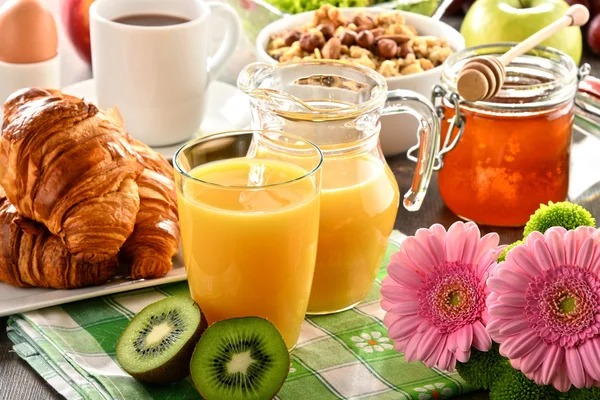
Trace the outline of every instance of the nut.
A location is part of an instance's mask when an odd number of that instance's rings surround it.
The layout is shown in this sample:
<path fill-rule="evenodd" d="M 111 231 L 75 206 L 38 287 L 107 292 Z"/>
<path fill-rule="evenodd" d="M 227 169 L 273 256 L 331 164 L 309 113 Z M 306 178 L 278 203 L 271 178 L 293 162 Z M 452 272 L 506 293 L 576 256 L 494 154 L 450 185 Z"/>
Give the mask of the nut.
<path fill-rule="evenodd" d="M 411 38 L 405 35 L 397 34 L 393 34 L 395 35 L 384 35 L 377 37 L 378 40 L 385 39 L 390 39 L 394 41 L 399 46 L 410 41 L 412 39 Z"/>
<path fill-rule="evenodd" d="M 322 51 L 323 58 L 328 59 L 334 59 L 336 60 L 340 58 L 341 52 L 341 42 L 338 37 L 334 37 L 329 39 L 323 48 Z"/>
<path fill-rule="evenodd" d="M 375 27 L 374 21 L 373 20 L 370 16 L 360 13 L 353 18 L 353 22 L 357 27 L 361 27 L 364 29 L 371 29 Z"/>
<path fill-rule="evenodd" d="M 372 32 L 368 30 L 366 30 L 357 34 L 356 39 L 356 44 L 365 49 L 371 48 L 374 42 L 374 36 Z"/>
<path fill-rule="evenodd" d="M 299 41 L 301 49 L 309 53 L 313 53 L 316 48 L 321 48 L 325 43 L 323 35 L 318 31 L 311 30 L 311 31 L 302 34 Z"/>
<path fill-rule="evenodd" d="M 375 29 L 371 29 L 371 31 L 376 39 L 384 35 L 385 33 L 385 29 L 383 28 L 373 28 Z"/>
<path fill-rule="evenodd" d="M 325 40 L 329 40 L 334 34 L 335 29 L 332 23 L 323 23 L 316 27 L 323 35 Z"/>
<path fill-rule="evenodd" d="M 285 46 L 291 46 L 292 44 L 300 39 L 301 35 L 298 31 L 291 31 L 286 35 L 284 40 Z"/>
<path fill-rule="evenodd" d="M 398 57 L 403 58 L 404 58 L 409 54 L 414 54 L 414 51 L 410 45 L 411 44 L 405 43 L 398 47 Z"/>
<path fill-rule="evenodd" d="M 348 30 L 344 30 L 338 37 L 343 45 L 350 46 L 354 45 L 354 44 L 356 40 L 356 33 L 352 31 Z"/>
<path fill-rule="evenodd" d="M 396 56 L 398 50 L 398 46 L 394 40 L 390 39 L 382 39 L 377 42 L 377 47 L 379 55 L 387 59 L 390 59 Z"/>

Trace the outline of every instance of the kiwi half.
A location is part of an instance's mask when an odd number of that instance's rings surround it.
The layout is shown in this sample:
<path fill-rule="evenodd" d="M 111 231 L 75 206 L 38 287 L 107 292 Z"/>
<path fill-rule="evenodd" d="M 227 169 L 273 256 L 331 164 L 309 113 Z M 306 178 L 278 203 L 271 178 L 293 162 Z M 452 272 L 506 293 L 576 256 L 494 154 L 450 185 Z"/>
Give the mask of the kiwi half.
<path fill-rule="evenodd" d="M 257 317 L 245 317 L 226 320 L 215 323 L 209 327 L 198 342 L 190 364 L 192 380 L 203 398 L 207 400 L 255 400 L 272 399 L 282 386 L 288 374 L 290 365 L 287 347 L 277 328 L 267 320 Z"/>
<path fill-rule="evenodd" d="M 192 299 L 182 296 L 172 296 L 149 305 L 140 311 L 130 322 L 123 332 L 116 346 L 116 357 L 122 368 L 136 379 L 140 381 L 152 384 L 162 384 L 171 383 L 182 379 L 189 375 L 189 364 L 195 346 L 200 337 L 207 327 L 207 322 L 199 307 Z"/>

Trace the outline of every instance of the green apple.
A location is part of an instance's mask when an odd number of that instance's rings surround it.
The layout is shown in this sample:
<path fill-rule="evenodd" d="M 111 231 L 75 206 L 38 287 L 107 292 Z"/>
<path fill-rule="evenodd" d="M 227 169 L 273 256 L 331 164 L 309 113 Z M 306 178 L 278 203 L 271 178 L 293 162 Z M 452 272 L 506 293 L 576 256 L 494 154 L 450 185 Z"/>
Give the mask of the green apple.
<path fill-rule="evenodd" d="M 498 42 L 519 42 L 563 16 L 569 6 L 564 0 L 477 0 L 470 8 L 462 24 L 461 31 L 467 47 Z M 579 27 L 566 27 L 545 41 L 541 45 L 552 47 L 560 50 L 572 57 L 578 65 L 580 61 L 582 52 L 582 35 Z"/>

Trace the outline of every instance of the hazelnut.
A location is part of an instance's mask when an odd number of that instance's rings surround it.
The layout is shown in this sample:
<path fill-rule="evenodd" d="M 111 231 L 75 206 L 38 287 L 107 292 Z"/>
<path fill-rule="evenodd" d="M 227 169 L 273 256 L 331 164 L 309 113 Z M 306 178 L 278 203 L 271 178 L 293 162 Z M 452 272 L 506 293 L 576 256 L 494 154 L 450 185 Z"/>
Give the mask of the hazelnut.
<path fill-rule="evenodd" d="M 322 51 L 323 58 L 328 59 L 339 59 L 341 54 L 341 43 L 340 39 L 336 37 L 331 37 L 333 38 L 329 39 L 323 48 Z"/>
<path fill-rule="evenodd" d="M 379 55 L 387 59 L 390 59 L 396 56 L 398 50 L 398 46 L 394 40 L 388 39 L 382 39 L 377 42 L 377 48 Z"/>
<path fill-rule="evenodd" d="M 291 46 L 292 44 L 300 39 L 301 35 L 298 31 L 291 31 L 286 35 L 284 40 L 285 46 Z"/>
<path fill-rule="evenodd" d="M 375 25 L 373 19 L 369 16 L 361 13 L 356 15 L 355 15 L 353 19 L 353 23 L 358 27 L 362 27 L 364 29 L 371 29 L 375 27 Z"/>
<path fill-rule="evenodd" d="M 371 48 L 374 42 L 374 36 L 372 32 L 368 30 L 366 30 L 357 34 L 356 39 L 356 44 L 363 48 L 367 49 Z"/>
<path fill-rule="evenodd" d="M 414 50 L 412 48 L 409 43 L 405 43 L 400 46 L 399 46 L 397 55 L 401 58 L 405 58 L 408 54 L 414 54 Z"/>
<path fill-rule="evenodd" d="M 333 24 L 329 23 L 323 23 L 316 27 L 323 35 L 325 40 L 329 40 L 334 34 L 334 28 Z"/>
<path fill-rule="evenodd" d="M 299 41 L 301 49 L 309 53 L 313 53 L 316 48 L 321 48 L 325 43 L 323 35 L 319 33 L 311 32 L 307 32 L 302 34 Z"/>
<path fill-rule="evenodd" d="M 354 45 L 357 36 L 355 32 L 348 30 L 344 30 L 338 37 L 343 45 L 350 46 Z"/>
<path fill-rule="evenodd" d="M 371 31 L 376 39 L 384 35 L 385 33 L 385 29 L 383 28 L 373 28 L 375 29 L 371 29 Z"/>
<path fill-rule="evenodd" d="M 381 39 L 390 39 L 396 42 L 396 44 L 400 46 L 401 45 L 410 41 L 411 38 L 405 35 L 399 34 L 394 34 L 392 35 L 383 35 L 378 38 Z"/>

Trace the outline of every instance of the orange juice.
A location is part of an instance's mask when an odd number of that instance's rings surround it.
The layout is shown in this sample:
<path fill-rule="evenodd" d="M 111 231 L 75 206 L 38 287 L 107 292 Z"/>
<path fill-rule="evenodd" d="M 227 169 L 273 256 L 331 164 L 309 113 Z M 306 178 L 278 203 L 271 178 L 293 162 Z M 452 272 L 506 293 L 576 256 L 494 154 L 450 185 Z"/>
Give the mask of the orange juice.
<path fill-rule="evenodd" d="M 199 304 L 209 322 L 240 316 L 259 316 L 269 319 L 279 329 L 289 349 L 295 345 L 306 310 L 315 264 L 319 218 L 319 182 L 313 177 L 306 177 L 307 171 L 298 166 L 286 162 L 242 157 L 205 164 L 195 168 L 188 174 L 198 179 L 227 187 L 190 180 L 185 181 L 178 199 L 183 250 L 192 298 Z M 278 185 L 295 179 L 296 181 Z"/>
<path fill-rule="evenodd" d="M 322 170 L 321 214 L 316 268 L 308 308 L 308 313 L 321 314 L 347 309 L 358 303 L 368 295 L 385 252 L 388 240 L 393 228 L 399 203 L 399 191 L 396 180 L 388 166 L 380 159 L 368 154 L 363 153 L 358 155 L 341 157 L 326 156 Z"/>

